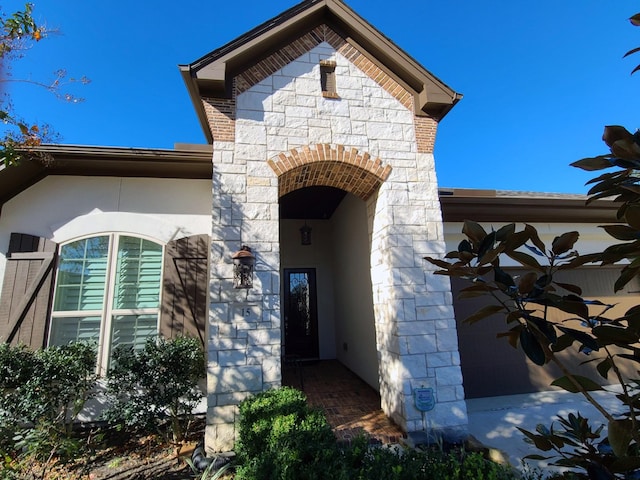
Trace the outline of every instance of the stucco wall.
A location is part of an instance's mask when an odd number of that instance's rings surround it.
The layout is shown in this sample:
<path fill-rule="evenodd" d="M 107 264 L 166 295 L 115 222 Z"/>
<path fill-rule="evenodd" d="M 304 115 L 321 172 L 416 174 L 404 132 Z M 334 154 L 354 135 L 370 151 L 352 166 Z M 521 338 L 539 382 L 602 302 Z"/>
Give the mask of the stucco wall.
<path fill-rule="evenodd" d="M 596 224 L 577 223 L 573 224 L 543 223 L 531 223 L 536 229 L 542 241 L 549 247 L 555 237 L 567 232 L 574 231 L 578 231 L 580 235 L 578 240 L 575 245 L 575 249 L 581 254 L 587 254 L 601 251 L 613 243 L 618 243 L 601 228 Z M 444 231 L 446 247 L 447 252 L 457 249 L 459 242 L 466 238 L 462 233 L 463 226 L 463 222 L 448 222 L 444 224 Z M 493 229 L 496 230 L 510 222 L 506 221 L 505 222 L 492 224 L 486 223 L 481 223 L 485 231 L 489 232 Z M 506 257 L 502 258 L 504 266 L 519 266 L 516 262 Z M 522 230 L 525 224 L 516 224 L 516 231 Z"/>
<path fill-rule="evenodd" d="M 370 248 L 367 224 L 366 204 L 352 195 L 347 195 L 333 216 L 334 231 L 335 267 L 336 274 L 334 279 L 336 303 L 336 338 L 338 359 L 375 389 L 379 390 L 379 377 L 375 327 L 375 319 L 373 307 L 370 265 Z"/>
<path fill-rule="evenodd" d="M 145 236 L 162 243 L 170 240 L 195 234 L 211 234 L 211 181 L 205 180 L 56 176 L 48 176 L 5 204 L 0 215 L 0 283 L 3 278 L 9 239 L 12 232 L 25 233 L 47 238 L 59 243 L 66 242 L 79 237 L 104 232 L 122 232 Z"/>

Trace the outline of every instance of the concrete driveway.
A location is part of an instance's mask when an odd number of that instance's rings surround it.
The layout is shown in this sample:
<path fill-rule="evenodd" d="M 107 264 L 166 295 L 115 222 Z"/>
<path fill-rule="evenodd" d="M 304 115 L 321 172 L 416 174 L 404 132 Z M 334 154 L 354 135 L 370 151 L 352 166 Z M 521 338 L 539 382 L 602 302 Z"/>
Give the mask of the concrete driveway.
<path fill-rule="evenodd" d="M 531 454 L 545 454 L 524 441 L 524 436 L 516 427 L 520 427 L 530 431 L 535 431 L 536 425 L 541 423 L 549 427 L 553 421 L 559 429 L 560 427 L 556 419 L 557 415 L 567 415 L 571 412 L 580 414 L 589 419 L 593 431 L 605 421 L 601 414 L 581 396 L 563 391 L 550 391 L 527 394 L 471 399 L 466 400 L 469 423 L 469 433 L 485 445 L 501 450 L 507 455 L 511 464 L 520 468 L 522 457 Z M 620 403 L 614 398 L 614 393 L 604 392 L 592 392 L 594 397 L 610 412 L 620 412 Z M 528 461 L 529 465 L 543 468 L 547 466 L 546 462 Z"/>

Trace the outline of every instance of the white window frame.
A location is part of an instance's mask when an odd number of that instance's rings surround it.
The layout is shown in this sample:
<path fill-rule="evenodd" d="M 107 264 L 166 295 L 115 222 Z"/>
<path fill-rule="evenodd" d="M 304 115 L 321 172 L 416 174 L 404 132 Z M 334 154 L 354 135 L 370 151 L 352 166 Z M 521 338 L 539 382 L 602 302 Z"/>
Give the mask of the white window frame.
<path fill-rule="evenodd" d="M 109 242 L 108 246 L 106 279 L 103 294 L 103 308 L 99 310 L 81 310 L 56 312 L 52 307 L 50 318 L 50 324 L 47 341 L 47 345 L 51 345 L 52 326 L 55 318 L 84 317 L 100 317 L 100 327 L 97 348 L 97 374 L 104 375 L 107 371 L 112 351 L 111 345 L 112 337 L 112 327 L 114 315 L 136 315 L 155 314 L 157 318 L 156 323 L 156 336 L 160 331 L 160 314 L 162 305 L 164 262 L 166 245 L 156 239 L 143 235 L 133 234 L 129 232 L 103 232 L 71 239 L 58 246 L 60 253 L 65 245 L 90 238 L 103 237 L 108 237 Z M 160 281 L 159 288 L 158 306 L 154 308 L 115 309 L 113 295 L 115 289 L 118 257 L 117 253 L 122 237 L 136 238 L 149 241 L 161 247 Z M 57 276 L 59 265 L 56 265 L 56 277 L 53 295 L 55 300 L 58 283 Z"/>

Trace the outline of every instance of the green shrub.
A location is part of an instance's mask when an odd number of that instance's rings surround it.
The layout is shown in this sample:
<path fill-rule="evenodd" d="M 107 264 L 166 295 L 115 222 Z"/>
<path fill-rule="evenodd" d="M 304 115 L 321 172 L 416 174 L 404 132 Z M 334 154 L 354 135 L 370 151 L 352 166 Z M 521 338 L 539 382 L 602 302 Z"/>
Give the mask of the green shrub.
<path fill-rule="evenodd" d="M 339 452 L 331 428 L 322 412 L 313 409 L 308 406 L 304 394 L 292 388 L 284 387 L 261 393 L 242 402 L 240 408 L 239 440 L 236 446 L 236 451 L 240 465 L 237 472 L 237 480 L 282 479 L 317 479 L 326 478 L 327 466 L 337 459 Z"/>
<path fill-rule="evenodd" d="M 88 399 L 93 393 L 96 378 L 95 373 L 96 359 L 95 346 L 84 343 L 75 343 L 64 346 L 54 346 L 34 351 L 24 346 L 13 347 L 6 344 L 0 344 L 0 424 L 14 423 L 19 424 L 35 424 L 45 421 L 64 425 L 68 430 Z"/>
<path fill-rule="evenodd" d="M 0 344 L 0 454 L 4 456 L 7 472 L 12 470 L 7 466 L 28 465 L 31 459 L 46 462 L 66 461 L 72 459 L 81 446 L 80 441 L 73 436 L 73 424 L 88 399 L 94 394 L 96 361 L 95 345 L 75 343 L 64 346 L 54 346 L 34 351 L 24 346 L 13 347 L 7 344 Z"/>
<path fill-rule="evenodd" d="M 423 479 L 446 480 L 503 480 L 517 478 L 512 470 L 487 461 L 479 454 L 467 454 L 463 452 L 421 451 L 400 448 L 372 447 L 366 435 L 359 436 L 349 446 L 339 447 L 323 413 L 307 406 L 303 393 L 287 387 L 261 393 L 242 402 L 240 408 L 239 438 L 236 447 L 238 466 L 236 480 L 366 480 L 393 479 L 402 480 Z"/>
<path fill-rule="evenodd" d="M 128 427 L 165 434 L 167 421 L 173 442 L 182 441 L 192 424 L 194 409 L 204 395 L 197 384 L 205 376 L 204 355 L 200 342 L 196 339 L 187 337 L 180 337 L 170 340 L 160 339 L 149 339 L 142 351 L 137 352 L 128 346 L 114 349 L 112 365 L 107 374 L 107 394 L 110 405 L 104 415 L 108 420 Z"/>

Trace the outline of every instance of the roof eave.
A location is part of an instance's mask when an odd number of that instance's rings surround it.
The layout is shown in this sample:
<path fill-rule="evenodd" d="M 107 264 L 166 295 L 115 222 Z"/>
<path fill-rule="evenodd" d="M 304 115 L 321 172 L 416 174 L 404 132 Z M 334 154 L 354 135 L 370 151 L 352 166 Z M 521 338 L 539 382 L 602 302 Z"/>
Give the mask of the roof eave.
<path fill-rule="evenodd" d="M 189 65 L 179 65 L 180 72 L 199 121 L 206 140 L 209 144 L 213 144 L 213 137 L 209 125 L 205 110 L 200 93 L 198 82 L 193 78 L 192 71 Z"/>
<path fill-rule="evenodd" d="M 38 155 L 31 159 L 25 158 L 17 165 L 0 169 L 0 207 L 23 191 L 49 175 L 96 176 L 140 177 L 151 178 L 212 179 L 211 150 L 173 150 L 83 146 L 71 145 L 43 145 L 38 148 Z"/>
<path fill-rule="evenodd" d="M 615 223 L 617 219 L 616 213 L 620 205 L 610 200 L 599 200 L 586 204 L 587 197 L 583 196 L 558 195 L 552 197 L 526 196 L 501 195 L 493 191 L 483 191 L 459 189 L 450 190 L 440 189 L 440 202 L 444 222 L 462 222 L 466 220 L 471 220 L 479 222 L 494 222 L 503 224 L 510 223 L 531 223 L 536 222 L 573 224 L 578 223 Z"/>

